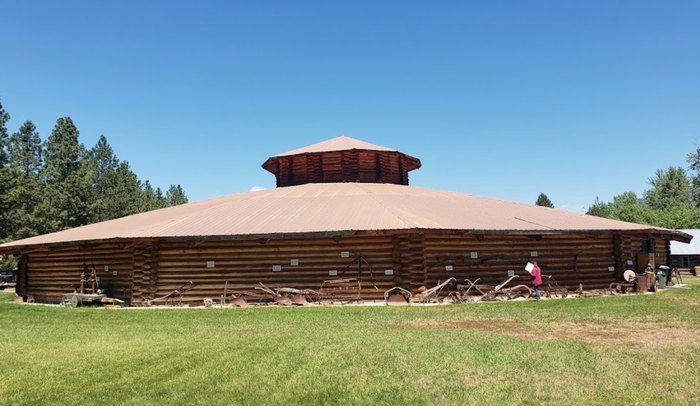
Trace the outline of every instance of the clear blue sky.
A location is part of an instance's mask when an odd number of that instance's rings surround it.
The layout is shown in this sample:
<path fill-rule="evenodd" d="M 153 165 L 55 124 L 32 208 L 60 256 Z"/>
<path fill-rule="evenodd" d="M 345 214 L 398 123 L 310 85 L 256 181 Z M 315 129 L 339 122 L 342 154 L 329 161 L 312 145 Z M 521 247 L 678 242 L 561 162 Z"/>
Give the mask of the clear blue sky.
<path fill-rule="evenodd" d="M 141 179 L 149 179 L 158 187 L 180 182 L 192 200 L 247 191 L 253 186 L 274 187 L 274 177 L 259 167 L 268 156 L 344 134 L 421 157 L 424 166 L 411 174 L 411 184 L 531 203 L 543 191 L 561 208 L 580 212 L 598 196 L 605 201 L 628 189 L 641 194 L 656 169 L 685 164 L 685 157 L 700 141 L 700 1 L 422 1 L 287 1 L 280 2 L 70 1 L 3 1 L 0 7 L 0 98 L 11 115 L 10 130 L 15 131 L 24 120 L 32 119 L 45 139 L 59 116 L 73 117 L 88 148 L 104 133 L 120 159 L 128 160 Z"/>

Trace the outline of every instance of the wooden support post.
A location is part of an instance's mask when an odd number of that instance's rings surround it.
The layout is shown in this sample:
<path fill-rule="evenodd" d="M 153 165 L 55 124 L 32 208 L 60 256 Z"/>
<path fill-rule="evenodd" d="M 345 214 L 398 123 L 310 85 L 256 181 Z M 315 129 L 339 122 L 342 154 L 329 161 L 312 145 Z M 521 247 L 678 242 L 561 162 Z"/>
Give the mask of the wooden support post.
<path fill-rule="evenodd" d="M 145 257 L 144 255 L 145 251 L 144 247 L 139 246 L 139 247 L 134 248 L 132 260 L 132 281 L 131 298 L 130 303 L 133 303 L 137 301 L 141 298 L 144 279 L 144 274 L 145 270 L 144 267 Z"/>
<path fill-rule="evenodd" d="M 18 273 L 17 278 L 16 293 L 23 298 L 25 302 L 27 299 L 27 259 L 28 261 L 27 255 L 20 255 L 17 259 L 18 261 L 17 265 Z"/>
<path fill-rule="evenodd" d="M 623 274 L 625 270 L 625 263 L 623 249 L 623 239 L 620 233 L 615 232 L 617 233 L 613 233 L 613 252 L 615 272 L 615 280 L 619 281 L 623 281 Z"/>
<path fill-rule="evenodd" d="M 380 183 L 381 181 L 382 176 L 381 169 L 382 167 L 380 159 L 378 154 L 375 153 L 375 176 L 374 183 Z"/>
<path fill-rule="evenodd" d="M 148 295 L 151 297 L 155 297 L 157 293 L 158 287 L 158 278 L 159 262 L 158 243 L 155 241 L 151 247 L 149 280 Z"/>
<path fill-rule="evenodd" d="M 292 184 L 293 180 L 293 169 L 292 161 L 291 157 L 286 157 L 285 162 L 286 160 L 286 175 L 284 181 L 284 186 L 287 186 Z"/>
<path fill-rule="evenodd" d="M 402 253 L 400 246 L 401 242 L 401 237 L 398 235 L 393 235 L 392 238 L 392 256 L 393 262 L 394 282 L 396 286 L 402 286 L 403 278 L 403 270 L 401 265 L 401 261 Z"/>
<path fill-rule="evenodd" d="M 426 255 L 426 241 L 425 234 L 421 233 L 420 236 L 421 258 L 421 266 L 423 279 L 421 283 L 424 286 L 426 286 L 428 282 L 428 263 Z"/>

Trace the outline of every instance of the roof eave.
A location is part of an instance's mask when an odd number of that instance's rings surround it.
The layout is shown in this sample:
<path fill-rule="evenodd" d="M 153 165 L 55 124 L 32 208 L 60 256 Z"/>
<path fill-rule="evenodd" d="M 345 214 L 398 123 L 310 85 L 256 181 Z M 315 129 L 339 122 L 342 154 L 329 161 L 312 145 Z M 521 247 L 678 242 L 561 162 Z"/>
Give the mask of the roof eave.
<path fill-rule="evenodd" d="M 633 230 L 593 229 L 578 230 L 574 229 L 560 230 L 551 229 L 547 230 L 499 230 L 483 229 L 479 230 L 453 229 L 413 228 L 409 229 L 354 230 L 272 233 L 221 235 L 135 237 L 118 237 L 103 239 L 82 240 L 47 243 L 28 244 L 22 245 L 0 246 L 0 255 L 19 255 L 31 252 L 49 250 L 58 247 L 116 243 L 129 244 L 149 243 L 156 240 L 161 241 L 217 241 L 256 240 L 307 238 L 330 237 L 345 237 L 359 235 L 395 234 L 435 232 L 442 233 L 453 233 L 479 235 L 520 235 L 527 236 L 546 235 L 579 234 L 600 235 L 610 233 L 619 233 L 663 237 L 668 239 L 687 243 L 691 241 L 693 236 L 682 231 L 653 228 Z"/>

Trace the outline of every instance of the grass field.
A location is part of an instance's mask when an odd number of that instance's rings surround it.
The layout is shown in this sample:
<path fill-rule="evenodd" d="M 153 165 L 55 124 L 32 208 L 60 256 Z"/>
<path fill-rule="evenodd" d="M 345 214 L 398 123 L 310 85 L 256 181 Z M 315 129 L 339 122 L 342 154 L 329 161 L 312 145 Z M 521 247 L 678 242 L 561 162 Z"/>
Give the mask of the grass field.
<path fill-rule="evenodd" d="M 668 291 L 653 295 L 604 297 L 541 301 L 420 307 L 356 307 L 140 310 L 80 309 L 16 305 L 9 294 L 0 295 L 0 394 L 1 404 L 342 404 L 544 404 L 698 404 L 700 394 L 700 277 L 690 281 L 691 289 Z"/>

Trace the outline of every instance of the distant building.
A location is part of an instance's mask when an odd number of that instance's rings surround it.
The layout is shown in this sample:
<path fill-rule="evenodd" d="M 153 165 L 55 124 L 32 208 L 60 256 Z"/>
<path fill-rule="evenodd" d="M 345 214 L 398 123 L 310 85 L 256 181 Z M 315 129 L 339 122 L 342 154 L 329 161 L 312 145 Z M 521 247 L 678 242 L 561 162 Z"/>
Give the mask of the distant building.
<path fill-rule="evenodd" d="M 670 260 L 671 264 L 670 266 L 678 268 L 685 268 L 693 270 L 696 267 L 700 267 L 700 229 L 686 229 L 681 231 L 694 237 L 689 243 L 677 241 L 672 241 L 670 247 L 671 251 Z"/>
<path fill-rule="evenodd" d="M 480 283 L 495 284 L 514 274 L 529 282 L 524 266 L 529 261 L 537 261 L 545 274 L 554 274 L 559 283 L 572 289 L 581 284 L 588 289 L 607 287 L 612 282 L 620 279 L 625 269 L 643 269 L 647 263 L 668 264 L 669 240 L 690 241 L 691 236 L 683 232 L 460 193 L 410 186 L 408 172 L 421 167 L 419 159 L 396 150 L 345 137 L 340 137 L 268 158 L 262 167 L 275 175 L 278 188 L 222 197 L 161 209 L 0 245 L 0 253 L 17 255 L 19 261 L 18 292 L 26 301 L 57 302 L 80 283 L 81 272 L 96 270 L 103 290 L 133 305 L 164 295 L 191 281 L 194 286 L 183 298 L 184 303 L 203 305 L 203 298 L 219 298 L 225 290 L 254 290 L 261 282 L 268 286 L 317 289 L 328 280 L 348 279 L 359 280 L 362 299 L 382 299 L 384 290 L 397 286 L 414 291 L 422 286 L 430 287 L 453 276 L 459 281 L 480 279 Z M 488 177 L 488 168 L 471 167 L 466 163 L 453 166 L 467 176 Z"/>

